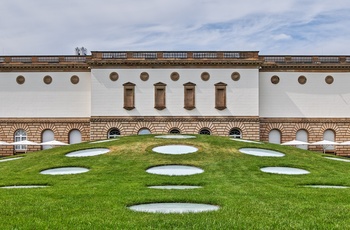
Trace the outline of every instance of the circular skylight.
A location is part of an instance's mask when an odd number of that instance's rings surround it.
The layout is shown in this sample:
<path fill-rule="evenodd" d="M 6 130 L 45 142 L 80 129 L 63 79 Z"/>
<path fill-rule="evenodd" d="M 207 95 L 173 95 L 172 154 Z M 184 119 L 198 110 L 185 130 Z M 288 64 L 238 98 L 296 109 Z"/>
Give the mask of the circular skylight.
<path fill-rule="evenodd" d="M 207 204 L 191 203 L 152 203 L 148 204 L 142 204 L 131 206 L 129 208 L 134 211 L 140 212 L 157 213 L 194 213 L 211 211 L 215 211 L 219 209 L 219 206 Z"/>
<path fill-rule="evenodd" d="M 184 145 L 164 145 L 166 146 L 161 146 L 153 148 L 152 151 L 163 154 L 170 154 L 174 155 L 185 154 L 193 153 L 197 151 L 198 151 L 198 149 L 192 146 Z"/>
<path fill-rule="evenodd" d="M 80 167 L 60 167 L 62 168 L 57 168 L 44 170 L 40 172 L 41 174 L 52 175 L 60 175 L 77 174 L 84 173 L 89 171 L 89 169 Z"/>
<path fill-rule="evenodd" d="M 265 168 L 261 168 L 261 171 L 268 173 L 279 174 L 294 175 L 309 174 L 310 172 L 306 170 L 302 169 L 286 167 L 263 167 Z"/>
<path fill-rule="evenodd" d="M 172 190 L 172 189 L 176 190 L 193 189 L 202 188 L 201 186 L 197 186 L 185 185 L 161 185 L 159 186 L 150 186 L 147 188 L 160 189 L 165 189 Z"/>
<path fill-rule="evenodd" d="M 67 157 L 86 157 L 99 155 L 104 154 L 110 151 L 109 149 L 105 148 L 96 148 L 92 149 L 89 149 L 81 150 L 73 152 L 66 154 Z"/>
<path fill-rule="evenodd" d="M 170 139 L 185 139 L 196 138 L 195 136 L 185 135 L 162 135 L 160 136 L 155 136 L 155 138 L 159 138 Z"/>
<path fill-rule="evenodd" d="M 167 165 L 163 166 L 156 166 L 148 169 L 145 171 L 151 174 L 165 175 L 174 176 L 179 176 L 190 175 L 199 174 L 204 172 L 205 171 L 201 169 L 196 167 L 191 166 L 179 165 Z"/>
<path fill-rule="evenodd" d="M 256 156 L 267 157 L 281 157 L 285 156 L 285 154 L 275 151 L 265 149 L 253 148 L 243 148 L 239 149 L 239 151 L 245 154 Z"/>

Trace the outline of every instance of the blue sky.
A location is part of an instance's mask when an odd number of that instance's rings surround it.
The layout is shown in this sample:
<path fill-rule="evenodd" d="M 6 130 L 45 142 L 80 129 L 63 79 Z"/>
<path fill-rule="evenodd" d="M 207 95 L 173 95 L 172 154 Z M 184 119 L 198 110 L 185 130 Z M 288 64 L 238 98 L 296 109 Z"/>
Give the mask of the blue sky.
<path fill-rule="evenodd" d="M 281 54 L 350 55 L 350 27 L 350 2 L 345 0 L 324 0 L 320 1 L 308 0 L 170 0 L 101 0 L 97 1 L 87 0 L 2 0 L 0 11 L 0 55 L 62 55 L 74 54 L 74 48 L 84 46 L 90 51 L 136 51 L 140 50 L 149 51 L 167 51 L 208 50 L 219 51 L 224 50 L 231 51 L 260 51 L 260 54 L 270 55 Z"/>

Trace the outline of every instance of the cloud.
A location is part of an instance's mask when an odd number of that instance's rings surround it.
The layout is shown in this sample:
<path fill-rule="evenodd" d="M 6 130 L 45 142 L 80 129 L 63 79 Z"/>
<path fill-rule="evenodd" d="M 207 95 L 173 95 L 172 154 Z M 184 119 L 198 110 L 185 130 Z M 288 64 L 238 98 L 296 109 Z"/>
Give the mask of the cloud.
<path fill-rule="evenodd" d="M 84 46 L 90 50 L 256 50 L 266 54 L 322 53 L 326 50 L 331 53 L 340 52 L 339 54 L 350 53 L 350 48 L 345 45 L 350 38 L 350 29 L 346 26 L 350 21 L 348 14 L 350 7 L 350 3 L 340 0 L 316 2 L 312 0 L 287 0 L 281 1 L 265 0 L 262 4 L 261 0 L 234 1 L 226 0 L 136 0 L 125 1 L 119 0 L 108 0 L 94 1 L 72 0 L 51 1 L 39 0 L 3 0 L 0 12 L 0 54 L 74 54 L 75 46 Z"/>
<path fill-rule="evenodd" d="M 277 40 L 287 40 L 292 39 L 292 36 L 282 33 L 280 34 L 274 35 L 273 34 L 272 39 L 279 41 Z"/>

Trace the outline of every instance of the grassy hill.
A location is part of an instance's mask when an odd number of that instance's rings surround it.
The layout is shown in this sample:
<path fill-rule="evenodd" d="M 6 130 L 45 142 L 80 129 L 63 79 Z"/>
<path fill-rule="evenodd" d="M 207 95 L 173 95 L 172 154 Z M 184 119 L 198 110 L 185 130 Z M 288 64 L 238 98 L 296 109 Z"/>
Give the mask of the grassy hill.
<path fill-rule="evenodd" d="M 158 139 L 151 135 L 123 137 L 115 141 L 92 144 L 83 143 L 25 154 L 22 159 L 0 163 L 0 186 L 19 185 L 49 185 L 44 188 L 22 189 L 0 189 L 0 229 L 347 229 L 350 225 L 348 214 L 350 210 L 350 189 L 312 188 L 303 185 L 335 185 L 350 186 L 350 163 L 325 159 L 325 154 L 272 144 L 257 144 L 234 141 L 226 137 L 220 137 L 200 135 L 193 139 Z M 154 202 L 188 202 L 212 204 L 220 206 L 219 211 L 198 213 L 176 214 L 147 213 L 131 211 L 128 206 L 136 204 Z M 169 176 L 149 174 L 145 171 L 153 165 L 181 164 L 197 166 L 205 170 L 205 173 L 188 176 Z M 188 144 L 198 148 L 198 152 L 184 155 L 166 155 L 152 152 L 152 148 L 167 144 Z M 75 166 L 90 168 L 88 173 L 70 175 L 43 175 L 39 172 L 48 168 Z M 259 169 L 267 166 L 277 166 L 301 168 L 311 172 L 306 175 L 285 175 L 265 173 Z M 64 155 L 75 150 L 107 146 L 109 153 L 97 156 L 80 158 L 69 158 Z M 284 153 L 285 157 L 258 157 L 240 153 L 239 149 L 245 147 L 271 149 Z M 173 190 L 151 189 L 148 185 L 200 185 L 204 188 L 185 190 Z"/>

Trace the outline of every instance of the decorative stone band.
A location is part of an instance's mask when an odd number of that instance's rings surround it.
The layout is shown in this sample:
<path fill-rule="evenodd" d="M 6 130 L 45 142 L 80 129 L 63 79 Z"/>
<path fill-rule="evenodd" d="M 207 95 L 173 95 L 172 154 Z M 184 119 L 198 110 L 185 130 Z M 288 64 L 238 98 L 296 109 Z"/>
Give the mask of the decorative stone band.
<path fill-rule="evenodd" d="M 171 116 L 167 117 L 166 116 L 160 117 L 149 116 L 145 117 L 133 117 L 91 117 L 91 139 L 94 140 L 106 139 L 109 130 L 118 129 L 122 136 L 127 135 L 136 135 L 140 129 L 147 128 L 153 134 L 167 134 L 174 129 L 178 130 L 180 134 L 197 134 L 204 128 L 210 131 L 211 136 L 212 135 L 228 136 L 231 129 L 236 128 L 242 132 L 244 139 L 259 140 L 259 134 L 260 126 L 258 117 L 217 117 L 205 116 L 201 117 L 197 116 L 189 117 L 175 117 Z"/>

